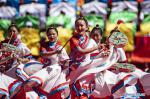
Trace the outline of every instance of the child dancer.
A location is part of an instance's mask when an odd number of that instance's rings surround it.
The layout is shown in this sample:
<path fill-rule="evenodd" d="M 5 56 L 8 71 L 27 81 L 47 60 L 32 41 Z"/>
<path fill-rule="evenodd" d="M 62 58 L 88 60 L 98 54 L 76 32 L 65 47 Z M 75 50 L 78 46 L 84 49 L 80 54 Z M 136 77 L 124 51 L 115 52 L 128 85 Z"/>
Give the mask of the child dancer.
<path fill-rule="evenodd" d="M 122 96 L 130 93 L 130 95 L 132 90 L 132 95 L 134 91 L 134 96 L 138 91 L 139 95 L 141 93 L 141 98 L 144 90 L 141 85 L 143 84 L 140 84 L 140 80 L 138 80 L 139 76 L 138 78 L 139 73 L 140 75 L 144 75 L 148 77 L 149 76 L 145 73 L 136 68 L 134 72 L 126 73 L 126 72 L 122 70 L 123 71 L 115 70 L 117 71 L 106 70 L 102 73 L 98 73 L 95 79 L 96 83 L 96 87 L 93 93 L 91 94 L 96 98 L 103 98 L 107 97 L 107 98 L 111 96 L 111 94 L 113 94 L 114 98 L 118 98 Z M 91 37 L 98 43 L 99 43 L 101 36 L 101 32 L 99 27 L 97 25 L 92 31 L 91 33 Z M 122 48 L 114 48 L 116 49 L 116 53 L 118 53 L 118 57 L 121 57 L 118 60 L 119 64 L 120 62 L 122 63 L 126 62 L 126 58 L 125 53 Z M 144 80 L 141 80 L 141 82 L 145 82 L 145 85 L 142 86 L 144 86 L 148 85 L 147 84 Z M 145 91 L 149 90 L 148 89 L 145 88 Z M 124 85 L 120 86 L 120 85 L 124 83 Z M 112 93 L 109 92 L 110 89 Z M 137 95 L 137 97 L 140 97 L 140 96 Z M 118 68 L 116 67 L 112 66 L 115 68 Z M 116 85 L 113 84 L 117 83 L 116 84 Z M 100 85 L 104 84 L 103 85 L 103 86 Z M 138 88 L 138 89 L 135 88 L 139 87 Z M 113 87 L 111 86 L 114 85 Z M 139 89 L 140 87 L 140 91 Z M 126 86 L 127 85 L 129 86 Z"/>
<path fill-rule="evenodd" d="M 114 74 L 106 70 L 103 71 L 95 75 L 95 78 L 93 78 L 95 81 L 95 88 L 93 92 L 91 93 L 90 97 L 93 98 L 103 98 L 103 99 L 107 98 L 111 98 L 112 96 L 110 91 L 106 83 L 104 76 L 105 73 L 106 75 L 106 72 L 110 74 L 108 75 L 113 75 L 114 77 Z M 90 34 L 90 37 L 94 39 L 97 44 L 103 44 L 101 45 L 106 46 L 101 42 L 102 40 L 102 29 L 98 26 L 100 25 L 96 25 L 92 30 Z M 110 54 L 108 53 L 103 54 L 99 54 L 103 52 L 104 51 L 99 52 L 101 51 L 93 51 L 95 52 L 91 53 L 91 59 L 101 58 L 106 57 Z M 106 49 L 104 50 L 109 50 L 108 49 L 104 47 Z M 105 49 L 101 49 L 103 50 Z"/>
<path fill-rule="evenodd" d="M 121 94 L 125 95 L 124 98 L 126 95 L 127 93 L 127 96 L 130 95 L 134 97 L 136 96 L 137 98 L 141 97 L 140 98 L 144 97 L 145 94 L 149 95 L 149 92 L 148 91 L 150 87 L 145 87 L 148 86 L 147 83 L 148 80 L 145 79 L 148 79 L 150 76 L 150 74 L 146 73 L 132 65 L 133 64 L 122 63 L 122 65 L 120 64 L 115 64 L 115 67 L 116 65 L 118 69 L 115 71 L 114 69 L 114 73 L 117 74 L 118 78 L 117 84 L 116 85 L 112 87 L 111 91 L 117 99 Z M 121 62 L 125 62 L 126 58 L 125 53 L 123 49 L 119 47 L 118 49 L 117 47 L 115 48 L 118 54 L 118 57 L 120 57 L 118 61 Z M 117 38 L 122 37 L 124 36 L 118 35 L 119 34 L 121 33 L 118 31 L 114 31 L 111 33 L 116 33 L 117 35 L 116 39 Z M 126 69 L 125 71 L 124 68 L 119 69 L 123 64 Z M 119 40 L 122 41 L 127 40 L 125 39 L 121 39 L 123 40 Z M 125 87 L 125 93 L 122 89 L 124 89 Z M 109 43 L 113 43 L 110 41 L 109 39 Z M 112 39 L 113 35 L 112 37 L 108 37 Z M 122 90 L 122 92 L 120 91 Z"/>
<path fill-rule="evenodd" d="M 36 89 L 39 93 L 44 94 L 46 97 L 54 99 L 53 98 L 61 99 L 59 98 L 66 98 L 68 97 L 70 92 L 69 91 L 69 86 L 67 82 L 66 81 L 66 71 L 62 69 L 64 69 L 65 68 L 67 61 L 69 58 L 65 50 L 66 49 L 63 49 L 58 40 L 58 32 L 56 28 L 52 26 L 48 28 L 46 34 L 48 38 L 49 41 L 44 43 L 41 46 L 41 61 L 44 65 L 44 67 L 46 67 L 41 70 L 30 76 L 28 81 L 29 81 L 26 85 L 26 86 L 31 87 L 39 86 Z"/>
<path fill-rule="evenodd" d="M 5 40 L 0 43 L 1 52 L 0 61 L 1 59 L 0 66 L 4 67 L 3 68 L 3 69 L 0 73 L 0 94 L 7 97 L 12 98 L 13 98 L 21 93 L 23 94 L 20 96 L 24 96 L 25 98 L 25 93 L 22 91 L 19 90 L 23 90 L 22 86 L 22 82 L 17 80 L 17 78 L 15 74 L 16 67 L 19 65 L 17 61 L 17 59 L 21 60 L 23 63 L 23 61 L 25 62 L 29 60 L 25 58 L 29 57 L 30 51 L 25 45 L 26 44 L 21 43 L 20 38 L 19 40 L 17 36 L 19 32 L 19 31 L 16 25 L 12 24 L 8 29 L 8 31 L 7 35 L 6 40 Z M 19 91 L 21 92 L 18 92 Z"/>
<path fill-rule="evenodd" d="M 101 43 L 102 39 L 102 29 L 98 26 L 100 25 L 95 25 L 97 26 L 93 28 L 90 34 L 90 37 L 95 41 L 97 45 L 102 45 L 103 47 L 104 48 L 100 50 L 102 51 L 96 51 L 91 54 L 91 59 L 103 57 L 107 57 L 109 54 L 109 50 L 108 53 L 102 54 L 99 53 L 102 52 L 104 49 L 107 50 L 109 49 L 106 47 L 106 44 L 103 44 Z"/>
<path fill-rule="evenodd" d="M 102 39 L 102 29 L 98 26 L 100 25 L 95 25 L 97 26 L 93 28 L 90 34 L 90 37 L 94 39 L 97 44 L 100 44 Z"/>
<path fill-rule="evenodd" d="M 74 83 L 72 85 L 73 90 L 72 91 L 72 95 L 71 93 L 72 98 L 77 97 L 85 97 L 83 96 L 87 97 L 90 94 L 94 87 L 93 84 L 93 80 L 92 82 L 87 79 L 83 79 L 77 82 L 75 82 L 75 80 L 80 74 L 76 72 L 78 68 L 83 67 L 89 64 L 90 64 L 91 60 L 90 57 L 90 53 L 99 49 L 101 49 L 101 45 L 97 46 L 97 45 L 94 40 L 89 37 L 88 27 L 88 23 L 86 19 L 82 17 L 78 18 L 75 22 L 75 33 L 73 33 L 73 36 L 70 41 L 71 52 L 70 57 L 73 63 L 70 67 L 72 70 L 70 74 L 70 81 L 71 79 L 70 83 Z M 73 75 L 77 75 L 75 76 L 73 78 Z M 83 71 L 81 72 L 84 72 L 84 68 Z M 82 83 L 85 82 L 87 83 Z M 77 87 L 78 85 L 78 89 Z M 89 77 L 90 79 L 90 76 Z"/>

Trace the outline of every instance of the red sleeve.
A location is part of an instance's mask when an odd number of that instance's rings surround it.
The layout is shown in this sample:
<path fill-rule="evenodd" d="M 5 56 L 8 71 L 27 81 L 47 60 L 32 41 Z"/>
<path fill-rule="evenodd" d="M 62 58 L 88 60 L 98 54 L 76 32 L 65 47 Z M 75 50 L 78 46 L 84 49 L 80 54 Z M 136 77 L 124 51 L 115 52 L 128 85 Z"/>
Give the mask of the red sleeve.
<path fill-rule="evenodd" d="M 76 38 L 72 38 L 70 41 L 70 46 L 73 47 L 71 46 L 77 47 L 78 45 L 78 40 Z"/>
<path fill-rule="evenodd" d="M 59 45 L 62 45 L 61 41 L 57 41 L 58 46 Z"/>
<path fill-rule="evenodd" d="M 47 50 L 46 51 L 46 46 L 45 45 L 47 44 L 43 43 L 40 48 L 40 52 L 43 53 L 41 52 L 46 52 Z"/>
<path fill-rule="evenodd" d="M 2 43 L 0 41 L 0 48 L 1 50 Z"/>

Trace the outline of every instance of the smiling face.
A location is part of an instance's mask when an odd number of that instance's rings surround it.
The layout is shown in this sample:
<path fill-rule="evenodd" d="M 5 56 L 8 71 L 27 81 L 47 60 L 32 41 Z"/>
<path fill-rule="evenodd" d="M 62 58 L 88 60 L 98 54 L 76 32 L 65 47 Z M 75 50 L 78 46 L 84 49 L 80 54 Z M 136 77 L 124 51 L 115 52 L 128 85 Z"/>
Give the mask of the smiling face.
<path fill-rule="evenodd" d="M 54 29 L 49 29 L 47 33 L 47 36 L 50 42 L 55 42 L 57 39 L 58 38 L 58 34 L 56 30 Z"/>
<path fill-rule="evenodd" d="M 88 29 L 86 22 L 83 20 L 80 19 L 76 21 L 75 26 L 77 33 L 77 35 L 84 35 Z"/>

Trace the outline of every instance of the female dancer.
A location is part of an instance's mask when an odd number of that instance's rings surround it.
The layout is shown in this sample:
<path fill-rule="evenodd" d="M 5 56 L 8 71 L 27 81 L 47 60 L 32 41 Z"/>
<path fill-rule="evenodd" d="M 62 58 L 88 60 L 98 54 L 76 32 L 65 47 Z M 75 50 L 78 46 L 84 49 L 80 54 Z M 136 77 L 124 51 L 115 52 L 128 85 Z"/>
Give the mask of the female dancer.
<path fill-rule="evenodd" d="M 93 78 L 95 81 L 95 88 L 93 92 L 91 93 L 90 97 L 93 98 L 98 98 L 102 99 L 100 98 L 104 99 L 107 98 L 111 98 L 112 96 L 110 91 L 108 87 L 104 77 L 105 77 L 104 74 L 106 74 L 106 73 L 110 75 L 114 74 L 106 70 L 103 71 L 97 74 L 95 74 L 95 78 Z M 102 29 L 98 26 L 100 25 L 96 25 L 92 30 L 90 34 L 90 37 L 94 39 L 97 44 L 102 44 L 101 42 L 102 40 Z M 109 54 L 110 53 L 100 54 L 101 53 L 104 51 L 99 52 L 101 51 L 96 51 L 92 53 L 91 54 L 91 59 L 96 59 L 102 57 L 100 58 L 105 57 L 107 57 Z M 104 49 L 109 51 L 108 52 L 110 51 L 106 48 Z M 105 47 L 106 45 L 103 44 Z"/>
<path fill-rule="evenodd" d="M 78 97 L 86 97 L 90 94 L 94 87 L 93 84 L 93 80 L 92 82 L 85 78 L 81 80 L 81 79 L 77 82 L 75 81 L 76 79 L 80 74 L 81 73 L 84 72 L 85 69 L 81 70 L 82 71 L 79 73 L 76 73 L 80 71 L 80 70 L 77 70 L 81 67 L 83 67 L 91 63 L 90 54 L 92 52 L 102 48 L 102 47 L 100 44 L 98 47 L 94 40 L 89 37 L 88 27 L 88 23 L 86 19 L 82 17 L 79 17 L 75 22 L 75 31 L 72 38 L 71 37 L 70 43 L 71 51 L 70 58 L 72 62 L 71 66 L 70 67 L 71 69 L 70 74 L 68 78 L 70 80 L 70 84 L 72 84 L 72 88 L 73 88 L 71 96 L 73 97 L 71 98 Z M 90 77 L 91 76 L 87 77 L 90 78 Z"/>
<path fill-rule="evenodd" d="M 95 79 L 96 83 L 96 86 L 94 91 L 91 96 L 92 96 L 96 98 L 107 98 L 111 96 L 111 97 L 114 96 L 114 98 L 119 98 L 123 96 L 124 97 L 128 94 L 139 97 L 142 97 L 143 94 L 144 97 L 144 89 L 146 94 L 147 94 L 149 88 L 146 88 L 147 84 L 146 81 L 142 80 L 145 78 L 143 76 L 142 79 L 137 79 L 139 78 L 143 75 L 146 77 L 149 75 L 136 68 L 135 67 L 135 71 L 130 70 L 133 68 L 128 68 L 129 66 L 133 67 L 132 66 L 131 64 L 123 63 L 126 62 L 126 58 L 125 53 L 122 48 L 114 48 L 117 50 L 113 53 L 117 53 L 118 57 L 120 57 L 118 60 L 119 64 L 114 65 L 113 68 L 108 69 L 110 70 L 105 70 L 104 72 L 100 73 L 98 73 Z M 100 42 L 101 34 L 100 28 L 97 26 L 92 30 L 91 35 L 91 37 L 98 43 Z M 121 65 L 125 67 L 127 68 L 123 68 L 116 65 Z M 116 68 L 117 68 L 117 70 L 113 70 Z M 142 84 L 143 86 L 145 88 L 142 88 Z M 114 31 L 112 32 L 116 32 L 118 31 Z M 140 95 L 142 95 L 141 96 L 137 96 Z M 139 76 L 140 74 L 140 77 Z M 126 86 L 127 85 L 129 86 Z M 112 93 L 112 96 L 111 95 Z"/>
<path fill-rule="evenodd" d="M 44 65 L 44 68 L 41 70 L 30 76 L 28 81 L 26 85 L 26 86 L 30 87 L 34 87 L 39 86 L 35 89 L 41 94 L 45 94 L 44 95 L 49 98 L 54 98 L 54 97 L 58 99 L 65 98 L 67 98 L 68 97 L 70 92 L 69 91 L 69 86 L 67 82 L 66 81 L 66 70 L 63 69 L 65 69 L 67 65 L 66 66 L 67 61 L 69 58 L 65 50 L 66 49 L 63 49 L 58 40 L 58 32 L 56 28 L 52 26 L 48 28 L 46 34 L 48 38 L 49 41 L 44 43 L 43 44 L 41 47 L 41 61 Z"/>
<path fill-rule="evenodd" d="M 17 80 L 17 78 L 15 74 L 16 67 L 19 65 L 17 61 L 18 60 L 22 61 L 20 62 L 25 62 L 29 60 L 25 58 L 29 57 L 30 51 L 25 45 L 26 44 L 21 43 L 20 38 L 19 40 L 17 36 L 19 32 L 19 31 L 16 25 L 12 24 L 8 29 L 8 31 L 7 36 L 5 41 L 0 42 L 0 51 L 1 55 L 0 56 L 1 60 L 0 65 L 0 86 L 0 95 L 2 96 L 6 96 L 8 98 L 13 98 L 21 94 L 18 94 L 23 92 L 24 94 L 20 95 L 23 96 L 25 96 L 25 93 L 22 91 L 19 90 L 23 90 L 25 88 L 22 88 L 22 82 Z M 21 91 L 19 92 L 17 91 Z"/>

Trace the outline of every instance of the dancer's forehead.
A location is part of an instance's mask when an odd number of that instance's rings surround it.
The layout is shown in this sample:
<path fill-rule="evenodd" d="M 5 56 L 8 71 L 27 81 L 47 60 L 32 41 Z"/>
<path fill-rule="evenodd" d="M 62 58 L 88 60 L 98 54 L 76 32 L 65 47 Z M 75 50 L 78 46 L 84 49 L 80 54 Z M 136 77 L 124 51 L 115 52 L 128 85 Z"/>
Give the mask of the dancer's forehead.
<path fill-rule="evenodd" d="M 101 35 L 101 32 L 99 30 L 95 30 L 94 29 L 93 34 L 97 34 Z"/>
<path fill-rule="evenodd" d="M 87 25 L 85 21 L 81 19 L 80 19 L 76 21 L 76 26 L 85 25 Z"/>
<path fill-rule="evenodd" d="M 19 29 L 15 26 L 11 25 L 13 26 L 10 26 L 8 29 L 8 33 L 7 31 L 8 35 L 11 35 L 13 33 L 18 34 L 19 33 Z"/>
<path fill-rule="evenodd" d="M 17 31 L 18 33 L 18 29 L 16 27 L 12 26 L 11 28 L 10 26 L 9 32 L 13 31 Z"/>
<path fill-rule="evenodd" d="M 76 26 L 78 22 L 83 21 L 84 21 L 85 25 L 88 26 L 88 22 L 85 18 L 81 17 L 77 19 L 76 18 L 75 25 Z"/>
<path fill-rule="evenodd" d="M 95 32 L 90 35 L 92 36 L 101 36 L 99 32 Z"/>
<path fill-rule="evenodd" d="M 48 30 L 47 35 L 51 35 L 54 34 L 58 35 L 57 31 L 54 30 L 56 29 L 49 29 L 49 32 Z"/>
<path fill-rule="evenodd" d="M 47 31 L 47 35 L 52 34 L 54 33 L 58 35 L 58 32 L 54 29 L 50 29 Z"/>
<path fill-rule="evenodd" d="M 48 33 L 53 32 L 57 33 L 58 36 L 58 31 L 56 27 L 50 26 L 47 30 L 46 34 L 50 34 Z"/>

